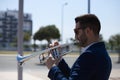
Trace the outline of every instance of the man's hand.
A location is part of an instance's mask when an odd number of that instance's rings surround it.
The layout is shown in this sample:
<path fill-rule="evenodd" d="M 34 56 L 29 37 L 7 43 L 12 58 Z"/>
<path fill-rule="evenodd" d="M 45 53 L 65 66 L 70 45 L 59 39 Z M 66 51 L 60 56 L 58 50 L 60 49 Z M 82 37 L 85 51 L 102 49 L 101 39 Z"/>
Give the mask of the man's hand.
<path fill-rule="evenodd" d="M 52 59 L 54 58 L 50 57 L 49 57 L 46 62 L 46 66 L 48 67 L 49 70 L 54 64 L 57 65 L 58 65 L 60 61 L 62 58 L 62 56 L 59 56 L 59 58 Z M 49 45 L 51 47 L 58 46 L 59 44 L 56 40 L 54 43 Z M 59 49 L 60 49 L 60 48 L 59 47 Z M 52 56 L 52 53 L 51 54 Z"/>
<path fill-rule="evenodd" d="M 45 63 L 48 69 L 52 69 L 51 68 L 55 62 L 55 59 L 54 61 L 52 57 L 49 57 L 46 62 L 47 63 Z"/>

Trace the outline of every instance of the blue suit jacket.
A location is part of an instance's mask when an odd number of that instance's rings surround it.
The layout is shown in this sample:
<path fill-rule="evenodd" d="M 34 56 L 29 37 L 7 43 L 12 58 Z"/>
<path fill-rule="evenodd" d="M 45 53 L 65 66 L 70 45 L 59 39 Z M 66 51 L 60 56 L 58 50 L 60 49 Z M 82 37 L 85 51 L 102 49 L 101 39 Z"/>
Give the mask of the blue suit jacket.
<path fill-rule="evenodd" d="M 62 59 L 58 66 L 55 66 L 51 68 L 48 74 L 48 77 L 52 80 L 108 80 L 111 72 L 112 65 L 111 60 L 105 48 L 105 46 L 103 42 L 99 42 L 95 44 L 94 44 L 87 49 L 82 55 L 80 55 L 73 65 L 71 69 L 69 67 L 65 61 L 63 60 L 65 59 Z"/>

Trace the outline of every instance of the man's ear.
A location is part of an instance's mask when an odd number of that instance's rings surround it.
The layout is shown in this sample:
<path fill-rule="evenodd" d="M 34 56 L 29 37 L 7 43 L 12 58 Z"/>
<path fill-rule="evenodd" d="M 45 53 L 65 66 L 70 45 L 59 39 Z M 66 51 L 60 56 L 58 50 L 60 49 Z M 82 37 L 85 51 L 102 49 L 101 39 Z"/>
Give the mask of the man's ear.
<path fill-rule="evenodd" d="M 85 30 L 85 31 L 87 35 L 91 34 L 91 30 L 88 26 Z"/>

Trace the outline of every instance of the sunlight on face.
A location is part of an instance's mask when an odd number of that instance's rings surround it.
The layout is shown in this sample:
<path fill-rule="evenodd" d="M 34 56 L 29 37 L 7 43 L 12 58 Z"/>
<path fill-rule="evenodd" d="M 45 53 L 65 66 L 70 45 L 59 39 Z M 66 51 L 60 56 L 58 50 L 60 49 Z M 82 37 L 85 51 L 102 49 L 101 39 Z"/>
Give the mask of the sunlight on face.
<path fill-rule="evenodd" d="M 85 31 L 85 29 L 81 29 L 80 25 L 79 21 L 77 24 L 76 22 L 76 28 L 74 29 L 76 41 L 77 39 L 81 47 L 85 47 L 88 39 L 87 38 Z"/>

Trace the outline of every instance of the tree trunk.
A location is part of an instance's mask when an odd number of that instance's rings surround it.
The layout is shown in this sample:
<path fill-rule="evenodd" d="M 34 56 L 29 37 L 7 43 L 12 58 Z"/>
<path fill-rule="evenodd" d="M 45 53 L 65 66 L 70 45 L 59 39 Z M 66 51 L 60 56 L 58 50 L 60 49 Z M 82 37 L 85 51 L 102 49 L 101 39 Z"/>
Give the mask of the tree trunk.
<path fill-rule="evenodd" d="M 120 52 L 118 52 L 118 62 L 116 63 L 120 63 Z"/>
<path fill-rule="evenodd" d="M 51 45 L 51 40 L 49 39 L 47 41 L 48 43 L 48 47 L 50 43 Z"/>
<path fill-rule="evenodd" d="M 35 39 L 34 42 L 34 52 L 36 52 L 36 48 Z"/>

